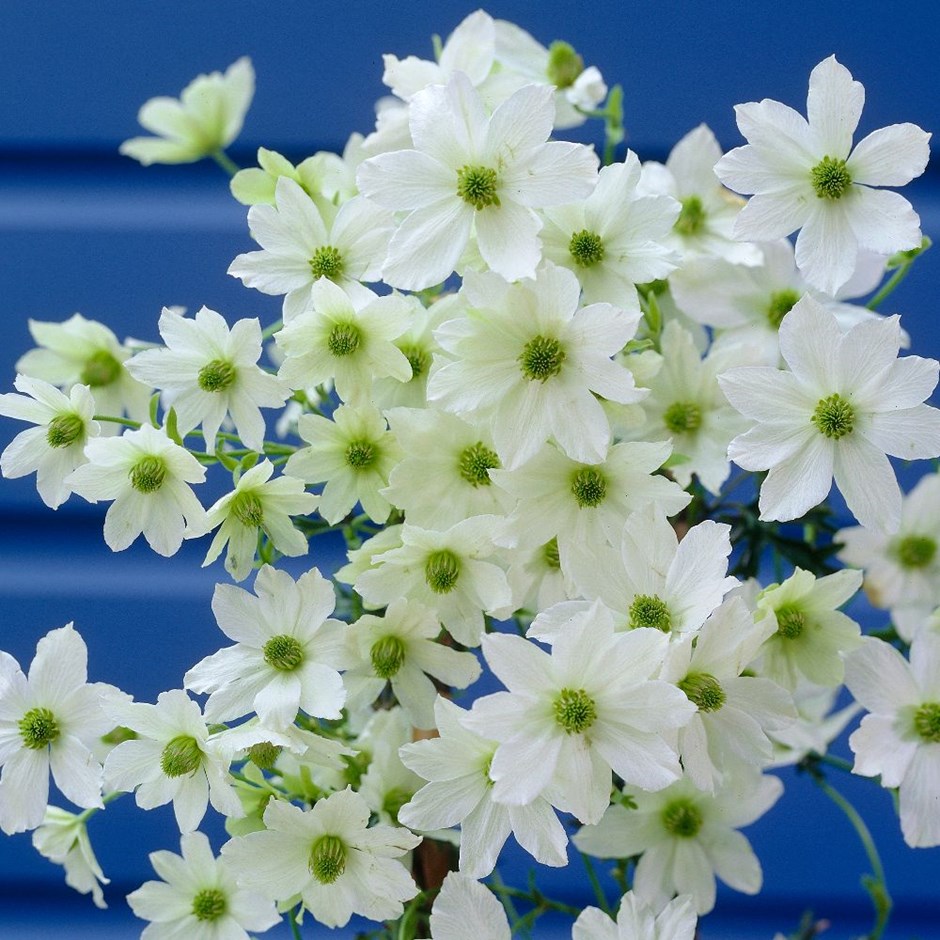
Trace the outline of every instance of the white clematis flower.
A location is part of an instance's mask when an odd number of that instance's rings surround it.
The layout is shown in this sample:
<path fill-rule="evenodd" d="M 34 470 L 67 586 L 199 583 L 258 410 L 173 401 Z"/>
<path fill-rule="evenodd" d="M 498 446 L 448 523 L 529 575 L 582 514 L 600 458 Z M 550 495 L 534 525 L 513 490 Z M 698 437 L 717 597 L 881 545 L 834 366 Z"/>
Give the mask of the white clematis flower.
<path fill-rule="evenodd" d="M 735 106 L 739 130 L 749 143 L 728 153 L 714 166 L 718 177 L 735 191 L 754 194 L 735 221 L 734 237 L 752 241 L 770 241 L 800 230 L 796 245 L 796 262 L 808 283 L 831 295 L 848 281 L 856 267 L 860 247 L 886 255 L 921 246 L 920 220 L 904 197 L 877 187 L 905 185 L 924 171 L 929 157 L 929 134 L 913 124 L 897 124 L 872 132 L 853 149 L 852 140 L 864 104 L 864 88 L 832 55 L 814 68 L 810 76 L 806 119 L 787 106 L 770 99 Z"/>

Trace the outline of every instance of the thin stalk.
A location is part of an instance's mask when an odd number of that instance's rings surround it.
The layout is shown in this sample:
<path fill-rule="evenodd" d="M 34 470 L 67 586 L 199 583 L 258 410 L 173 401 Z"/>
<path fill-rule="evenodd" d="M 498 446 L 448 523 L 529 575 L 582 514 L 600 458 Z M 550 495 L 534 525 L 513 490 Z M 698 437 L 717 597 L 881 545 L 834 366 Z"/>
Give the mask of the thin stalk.
<path fill-rule="evenodd" d="M 599 906 L 603 912 L 609 916 L 613 913 L 611 909 L 605 893 L 601 885 L 592 861 L 585 853 L 578 851 L 581 857 L 586 869 L 590 883 L 597 899 Z"/>
<path fill-rule="evenodd" d="M 211 158 L 230 176 L 233 176 L 242 169 L 221 149 L 210 154 Z"/>

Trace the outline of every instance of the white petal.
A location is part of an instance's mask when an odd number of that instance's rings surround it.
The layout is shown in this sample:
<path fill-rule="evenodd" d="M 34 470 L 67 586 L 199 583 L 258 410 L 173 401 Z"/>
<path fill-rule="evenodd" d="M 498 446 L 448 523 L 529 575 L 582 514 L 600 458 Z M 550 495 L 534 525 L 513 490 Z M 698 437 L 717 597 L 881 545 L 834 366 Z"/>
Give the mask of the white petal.
<path fill-rule="evenodd" d="M 854 132 L 859 122 L 865 98 L 864 87 L 858 82 L 853 80 L 849 70 L 839 63 L 833 55 L 817 65 L 810 75 L 807 102 L 808 121 L 820 151 L 836 159 L 843 159 L 848 156 Z"/>
<path fill-rule="evenodd" d="M 901 493 L 893 470 L 885 454 L 858 434 L 850 434 L 837 442 L 833 449 L 835 458 L 833 469 L 836 483 L 853 515 L 864 526 L 890 532 L 896 531 L 900 522 L 901 510 Z"/>
<path fill-rule="evenodd" d="M 854 182 L 865 185 L 880 186 L 903 186 L 923 173 L 929 158 L 929 142 L 931 135 L 914 124 L 902 123 L 879 129 L 868 135 L 856 146 L 847 162 L 847 167 Z"/>

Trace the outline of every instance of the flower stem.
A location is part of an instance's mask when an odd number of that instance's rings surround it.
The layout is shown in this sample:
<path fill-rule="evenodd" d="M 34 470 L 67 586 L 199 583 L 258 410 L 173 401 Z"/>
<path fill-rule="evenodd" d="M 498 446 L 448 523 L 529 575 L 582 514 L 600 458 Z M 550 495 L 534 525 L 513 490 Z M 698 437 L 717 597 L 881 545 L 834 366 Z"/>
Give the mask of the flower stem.
<path fill-rule="evenodd" d="M 584 853 L 579 851 L 579 853 L 586 869 L 590 883 L 594 892 L 600 908 L 607 916 L 612 916 L 612 911 L 602 886 L 601 885 L 592 861 L 589 856 Z"/>
<path fill-rule="evenodd" d="M 288 911 L 285 915 L 290 925 L 293 937 L 297 940 L 302 940 L 302 936 L 299 927 L 297 923 L 295 914 L 299 913 L 300 909 L 299 905 L 296 911 Z"/>
<path fill-rule="evenodd" d="M 833 788 L 819 773 L 811 775 L 819 787 L 843 812 L 856 830 L 868 858 L 873 874 L 863 876 L 861 880 L 863 886 L 871 898 L 875 909 L 875 923 L 872 931 L 863 940 L 881 940 L 888 922 L 893 902 L 888 892 L 882 862 L 869 829 L 853 805 L 838 791 Z"/>
<path fill-rule="evenodd" d="M 232 161 L 224 151 L 219 150 L 214 152 L 210 155 L 215 162 L 230 176 L 234 176 L 241 169 L 238 165 Z"/>

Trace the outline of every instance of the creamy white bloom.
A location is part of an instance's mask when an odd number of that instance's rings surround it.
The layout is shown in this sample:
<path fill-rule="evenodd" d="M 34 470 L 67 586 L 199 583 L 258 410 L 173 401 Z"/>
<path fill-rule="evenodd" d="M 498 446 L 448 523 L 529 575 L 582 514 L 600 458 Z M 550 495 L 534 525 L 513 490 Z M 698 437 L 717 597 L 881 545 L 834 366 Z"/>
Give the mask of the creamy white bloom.
<path fill-rule="evenodd" d="M 142 940 L 173 940 L 184 936 L 190 940 L 249 940 L 249 932 L 265 931 L 279 923 L 280 918 L 274 904 L 258 893 L 239 887 L 229 861 L 214 857 L 208 838 L 202 832 L 190 832 L 181 835 L 181 856 L 165 850 L 150 853 L 151 864 L 163 881 L 149 881 L 126 897 L 136 916 L 152 922 L 142 932 Z"/>
<path fill-rule="evenodd" d="M 573 814 L 584 823 L 598 822 L 609 802 L 612 770 L 625 780 L 651 790 L 663 789 L 679 777 L 680 767 L 672 742 L 674 730 L 688 722 L 696 708 L 677 688 L 651 678 L 659 671 L 668 641 L 663 633 L 648 629 L 615 634 L 613 619 L 598 603 L 572 619 L 565 631 L 554 639 L 551 655 L 526 638 L 492 633 L 483 638 L 483 652 L 489 667 L 509 689 L 477 700 L 465 722 L 469 728 L 500 741 L 490 767 L 494 799 L 514 805 L 526 805 L 542 794 L 556 807 Z"/>
<path fill-rule="evenodd" d="M 156 163 L 174 164 L 192 162 L 224 150 L 239 134 L 255 91 L 255 74 L 250 58 L 242 57 L 227 68 L 226 73 L 214 72 L 197 76 L 182 92 L 180 98 L 158 97 L 148 100 L 138 112 L 138 121 L 144 128 L 157 136 L 133 138 L 122 143 L 119 151 L 145 165 Z"/>
<path fill-rule="evenodd" d="M 679 730 L 679 750 L 685 772 L 699 789 L 714 793 L 717 786 L 736 766 L 759 768 L 769 765 L 773 756 L 770 734 L 784 729 L 796 719 L 796 712 L 791 697 L 782 687 L 767 679 L 744 673 L 756 657 L 761 644 L 775 628 L 769 617 L 756 623 L 741 599 L 736 598 L 725 602 L 712 613 L 695 638 L 687 635 L 668 649 L 660 678 L 676 684 L 699 709 L 689 723 Z"/>
<path fill-rule="evenodd" d="M 307 445 L 290 456 L 284 471 L 309 483 L 325 483 L 319 502 L 319 512 L 331 525 L 339 522 L 359 503 L 370 518 L 379 523 L 386 522 L 392 507 L 384 492 L 391 472 L 398 462 L 402 453 L 394 435 L 389 432 L 385 420 L 375 408 L 368 404 L 339 406 L 330 419 L 317 415 L 303 414 L 298 420 L 298 433 Z"/>
<path fill-rule="evenodd" d="M 138 430 L 127 430 L 120 437 L 94 439 L 88 442 L 85 452 L 88 462 L 76 469 L 65 479 L 73 491 L 92 503 L 109 499 L 114 500 L 105 517 L 104 539 L 113 551 L 125 550 L 142 533 L 154 551 L 165 556 L 173 555 L 180 547 L 184 534 L 202 535 L 207 529 L 206 513 L 189 484 L 205 482 L 205 469 L 188 451 L 171 440 L 163 430 L 144 423 Z"/>
<path fill-rule="evenodd" d="M 248 448 L 261 452 L 265 435 L 265 423 L 259 407 L 281 407 L 289 394 L 282 381 L 256 365 L 262 353 L 261 327 L 258 319 L 242 319 L 230 328 L 220 313 L 203 306 L 191 320 L 164 307 L 159 322 L 159 331 L 167 346 L 138 353 L 125 366 L 138 380 L 165 391 L 176 415 L 179 433 L 184 436 L 201 424 L 208 452 L 215 451 L 217 433 L 226 417 L 230 417 L 238 434 Z"/>
<path fill-rule="evenodd" d="M 261 250 L 238 255 L 230 265 L 228 273 L 241 279 L 245 285 L 267 294 L 284 295 L 284 321 L 291 322 L 311 300 L 311 287 L 323 276 L 357 298 L 371 296 L 360 282 L 378 280 L 393 222 L 392 214 L 362 198 L 351 198 L 338 208 L 330 203 L 314 201 L 291 177 L 281 176 L 276 183 L 276 205 L 255 205 L 249 210 L 248 218 L 251 235 L 261 246 Z"/>
<path fill-rule="evenodd" d="M 133 420 L 144 421 L 148 418 L 151 389 L 134 379 L 124 365 L 134 352 L 127 344 L 121 344 L 110 329 L 97 321 L 89 320 L 77 313 L 62 323 L 29 320 L 29 330 L 39 348 L 28 351 L 16 363 L 16 372 L 68 390 L 76 384 L 86 385 L 93 395 L 97 414 L 119 417 L 126 412 Z M 117 425 L 106 425 L 102 433 L 116 433 Z"/>
<path fill-rule="evenodd" d="M 923 477 L 903 499 L 898 531 L 891 535 L 862 526 L 838 530 L 834 539 L 844 545 L 836 556 L 844 563 L 864 569 L 864 591 L 873 605 L 891 610 L 892 621 L 906 640 L 910 641 L 917 630 L 940 603 L 940 554 L 937 550 L 940 543 L 940 475 L 935 473 Z"/>
<path fill-rule="evenodd" d="M 315 567 L 294 581 L 289 574 L 266 565 L 260 569 L 254 583 L 255 595 L 233 585 L 217 584 L 211 607 L 221 630 L 237 643 L 201 660 L 184 677 L 185 686 L 199 693 L 211 693 L 206 705 L 207 721 L 231 721 L 255 711 L 263 723 L 278 731 L 292 724 L 299 708 L 316 718 L 339 719 L 346 695 L 338 670 L 344 662 L 344 623 L 328 618 L 336 603 L 332 586 Z"/>
<path fill-rule="evenodd" d="M 292 524 L 291 516 L 311 514 L 318 503 L 318 496 L 306 492 L 302 481 L 286 475 L 271 480 L 274 468 L 270 461 L 264 460 L 240 476 L 233 491 L 220 499 L 207 512 L 208 529 L 219 527 L 203 562 L 203 567 L 212 563 L 227 545 L 225 568 L 237 582 L 248 576 L 254 562 L 259 530 L 283 556 L 294 557 L 308 553 L 308 541 L 305 535 Z"/>
<path fill-rule="evenodd" d="M 869 776 L 880 775 L 882 787 L 899 788 L 901 829 L 905 840 L 912 847 L 940 846 L 940 814 L 936 811 L 940 797 L 940 635 L 925 633 L 913 640 L 909 663 L 889 644 L 873 638 L 863 639 L 863 645 L 846 659 L 846 684 L 857 701 L 870 712 L 848 740 L 855 756 L 854 773 Z"/>
<path fill-rule="evenodd" d="M 635 334 L 640 315 L 604 303 L 580 307 L 580 287 L 576 277 L 566 269 L 545 262 L 534 279 L 510 284 L 494 273 L 467 275 L 461 292 L 470 308 L 465 317 L 444 323 L 434 334 L 446 353 L 436 358 L 428 385 L 429 400 L 472 421 L 490 425 L 497 454 L 508 469 L 519 467 L 552 436 L 569 457 L 589 464 L 603 460 L 612 436 L 608 419 L 596 396 L 624 404 L 638 401 L 648 393 L 636 388 L 631 372 L 612 359 Z"/>
<path fill-rule="evenodd" d="M 86 462 L 84 448 L 87 441 L 100 433 L 100 424 L 93 420 L 95 403 L 88 387 L 80 384 L 73 385 L 68 395 L 44 381 L 19 374 L 13 383 L 20 394 L 0 394 L 0 415 L 27 421 L 37 426 L 19 433 L 0 455 L 0 469 L 5 477 L 13 479 L 37 472 L 36 489 L 45 504 L 54 510 L 67 499 L 72 489 L 64 480 L 76 467 Z"/>
<path fill-rule="evenodd" d="M 758 366 L 733 369 L 719 376 L 720 387 L 732 405 L 754 424 L 730 443 L 728 456 L 746 470 L 770 470 L 760 490 L 761 520 L 788 520 L 797 518 L 826 498 L 834 478 L 849 508 L 862 525 L 894 532 L 900 522 L 901 498 L 895 474 L 885 454 L 909 460 L 940 455 L 940 411 L 923 403 L 937 384 L 938 362 L 910 355 L 899 360 L 900 336 L 898 317 L 862 321 L 843 333 L 833 316 L 807 294 L 785 316 L 780 327 L 780 348 L 789 372 Z"/>
<path fill-rule="evenodd" d="M 109 788 L 121 791 L 136 791 L 136 803 L 141 809 L 148 810 L 172 801 L 177 823 L 182 833 L 195 831 L 204 817 L 209 803 L 226 818 L 243 816 L 241 804 L 232 787 L 228 774 L 232 754 L 217 737 L 210 738 L 209 731 L 198 705 L 182 690 L 172 690 L 159 694 L 156 705 L 128 702 L 111 706 L 110 713 L 115 722 L 136 732 L 136 737 L 121 743 L 109 754 L 105 764 L 105 780 Z"/>
<path fill-rule="evenodd" d="M 685 135 L 670 152 L 665 165 L 651 161 L 643 164 L 640 191 L 648 194 L 667 195 L 680 203 L 681 210 L 673 228 L 674 243 L 685 259 L 701 256 L 724 258 L 736 264 L 757 264 L 760 259 L 760 251 L 756 246 L 735 241 L 732 235 L 733 224 L 743 205 L 742 201 L 721 185 L 713 170 L 723 151 L 710 128 L 702 124 Z"/>
<path fill-rule="evenodd" d="M 683 894 L 669 902 L 662 908 L 658 905 L 652 908 L 638 899 L 634 892 L 630 891 L 621 898 L 615 923 L 598 908 L 586 907 L 573 925 L 572 940 L 694 940 L 697 919 L 691 895 Z"/>
<path fill-rule="evenodd" d="M 101 807 L 102 767 L 93 750 L 99 737 L 114 726 L 102 706 L 105 700 L 120 695 L 113 687 L 87 681 L 87 647 L 71 623 L 49 632 L 39 642 L 27 676 L 10 655 L 0 650 L 0 827 L 7 835 L 37 828 L 43 821 L 48 798 L 50 769 L 58 790 L 68 799 L 80 807 Z"/>
<path fill-rule="evenodd" d="M 399 820 L 410 827 L 425 831 L 461 825 L 459 866 L 462 874 L 481 879 L 491 873 L 509 835 L 513 834 L 520 845 L 541 864 L 557 867 L 567 864 L 567 836 L 548 800 L 539 795 L 526 805 L 508 805 L 495 800 L 490 767 L 499 742 L 466 728 L 463 721 L 469 713 L 440 695 L 433 705 L 439 736 L 407 744 L 400 748 L 401 759 L 407 767 L 428 781 L 399 812 Z"/>
<path fill-rule="evenodd" d="M 391 602 L 383 616 L 364 615 L 351 625 L 345 635 L 351 660 L 343 677 L 350 707 L 372 704 L 388 684 L 413 725 L 423 729 L 435 728 L 434 705 L 437 693 L 432 677 L 447 687 L 464 689 L 480 677 L 480 664 L 472 653 L 454 650 L 436 641 L 441 631 L 440 622 L 430 609 L 401 597 Z"/>
<path fill-rule="evenodd" d="M 405 383 L 413 376 L 407 356 L 392 342 L 409 328 L 412 303 L 397 294 L 379 298 L 364 287 L 353 296 L 322 276 L 309 291 L 310 305 L 275 335 L 275 340 L 285 356 L 278 375 L 292 388 L 304 389 L 333 380 L 338 394 L 344 402 L 360 404 L 368 403 L 373 379 L 388 376 Z"/>
<path fill-rule="evenodd" d="M 472 517 L 443 530 L 425 529 L 405 523 L 400 530 L 401 545 L 372 556 L 372 567 L 356 576 L 354 585 L 368 605 L 385 606 L 403 595 L 432 609 L 445 627 L 457 640 L 467 646 L 478 646 L 484 631 L 484 612 L 497 616 L 506 616 L 511 595 L 503 568 L 490 560 L 497 552 L 493 541 L 500 533 L 504 520 L 493 516 L 484 515 Z"/>
<path fill-rule="evenodd" d="M 859 646 L 860 626 L 848 616 L 837 609 L 848 601 L 861 586 L 862 577 L 859 571 L 846 569 L 818 578 L 809 572 L 797 567 L 792 575 L 780 584 L 772 584 L 757 597 L 757 620 L 770 617 L 777 627 L 765 640 L 761 653 L 760 673 L 789 689 L 796 688 L 800 675 L 818 685 L 835 686 L 841 683 L 844 675 L 843 655 Z"/>
<path fill-rule="evenodd" d="M 488 116 L 481 98 L 464 72 L 456 72 L 446 85 L 432 85 L 414 95 L 409 106 L 410 130 L 416 148 L 383 154 L 361 163 L 357 176 L 358 187 L 368 197 L 385 208 L 408 213 L 391 240 L 382 279 L 396 287 L 419 290 L 440 283 L 455 270 L 472 233 L 486 266 L 510 280 L 533 276 L 542 254 L 538 233 L 543 224 L 535 210 L 590 194 L 596 180 L 597 156 L 581 144 L 548 141 L 554 117 L 553 89 L 549 86 L 528 85 L 520 89 Z"/>
<path fill-rule="evenodd" d="M 675 894 L 690 894 L 697 914 L 706 914 L 714 907 L 716 892 L 715 875 L 731 887 L 748 894 L 758 894 L 762 883 L 762 868 L 749 843 L 738 829 L 754 822 L 774 805 L 784 789 L 779 778 L 760 775 L 757 771 L 742 769 L 713 796 L 697 790 L 687 777 L 654 794 L 631 787 L 624 790 L 624 797 L 629 797 L 631 809 L 615 801 L 598 824 L 583 827 L 572 839 L 581 851 L 603 858 L 624 858 L 641 854 L 634 877 L 634 892 L 639 900 L 660 908 Z"/>
<path fill-rule="evenodd" d="M 637 155 L 629 150 L 623 162 L 602 167 L 596 188 L 585 200 L 545 210 L 546 224 L 542 234 L 544 257 L 574 272 L 582 286 L 586 303 L 609 302 L 631 311 L 639 310 L 639 300 L 635 285 L 666 277 L 678 264 L 678 255 L 666 244 L 681 207 L 669 196 L 642 195 L 637 191 L 641 170 Z"/>
<path fill-rule="evenodd" d="M 796 261 L 807 282 L 832 295 L 853 275 L 860 247 L 884 254 L 916 248 L 922 243 L 918 217 L 904 197 L 876 187 L 905 185 L 924 171 L 929 157 L 929 134 L 913 124 L 897 124 L 872 132 L 853 149 L 852 140 L 864 104 L 865 90 L 832 55 L 815 67 L 810 75 L 806 119 L 787 106 L 770 99 L 735 106 L 739 130 L 749 143 L 728 153 L 714 166 L 718 177 L 735 191 L 754 194 L 735 222 L 734 237 L 755 241 L 770 241 L 800 230 L 796 245 Z"/>
<path fill-rule="evenodd" d="M 370 810 L 361 796 L 347 789 L 320 800 L 307 812 L 281 800 L 270 800 L 264 814 L 266 830 L 228 841 L 222 848 L 222 857 L 230 862 L 239 883 L 274 901 L 285 901 L 300 895 L 305 908 L 320 922 L 331 927 L 344 926 L 355 912 L 374 920 L 396 919 L 403 914 L 403 903 L 419 892 L 410 874 L 397 859 L 422 841 L 406 829 L 381 824 L 368 828 Z"/>
<path fill-rule="evenodd" d="M 258 166 L 240 170 L 231 178 L 230 188 L 234 197 L 243 204 L 251 206 L 259 204 L 275 205 L 277 201 L 276 188 L 278 180 L 283 176 L 293 180 L 321 207 L 326 203 L 342 204 L 356 194 L 354 173 L 340 155 L 326 151 L 320 151 L 295 166 L 281 154 L 260 146 L 257 152 Z"/>
<path fill-rule="evenodd" d="M 42 824 L 34 830 L 32 838 L 33 847 L 45 858 L 64 867 L 66 884 L 81 894 L 91 894 L 94 905 L 100 909 L 107 908 L 101 886 L 111 883 L 103 872 L 94 854 L 87 831 L 85 814 L 75 814 L 49 804 L 46 809 Z"/>

